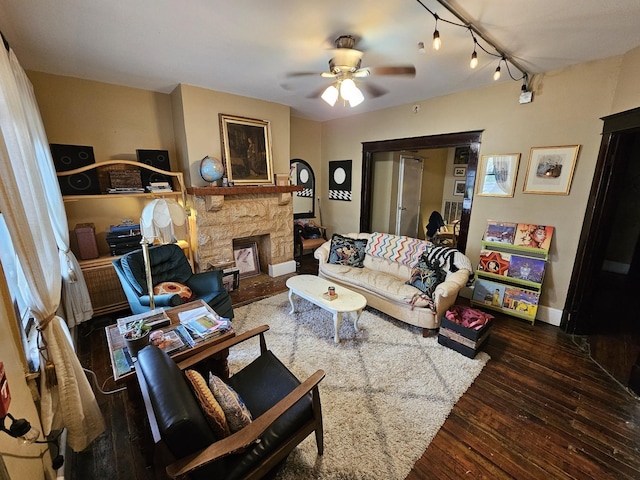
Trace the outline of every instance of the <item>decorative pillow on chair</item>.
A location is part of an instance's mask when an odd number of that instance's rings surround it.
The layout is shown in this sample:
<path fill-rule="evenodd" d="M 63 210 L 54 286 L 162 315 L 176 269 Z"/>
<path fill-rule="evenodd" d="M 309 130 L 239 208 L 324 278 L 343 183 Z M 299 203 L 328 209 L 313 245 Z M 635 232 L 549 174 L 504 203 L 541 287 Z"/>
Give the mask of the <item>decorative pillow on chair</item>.
<path fill-rule="evenodd" d="M 224 410 L 216 400 L 212 392 L 208 386 L 205 380 L 200 373 L 194 370 L 185 370 L 185 375 L 189 381 L 196 397 L 205 415 L 217 438 L 221 439 L 230 435 L 230 431 L 226 419 Z"/>
<path fill-rule="evenodd" d="M 212 373 L 209 373 L 209 387 L 225 414 L 226 420 L 232 434 L 233 433 L 243 428 L 251 423 L 253 419 L 251 414 L 241 398 L 235 390 L 219 378 Z"/>
<path fill-rule="evenodd" d="M 350 266 L 359 268 L 363 268 L 363 263 L 365 256 L 365 250 L 368 240 L 366 239 L 355 239 L 337 234 L 333 234 L 331 241 L 329 260 L 329 263 L 334 264 Z"/>
<path fill-rule="evenodd" d="M 422 255 L 416 266 L 412 270 L 411 277 L 406 283 L 417 288 L 430 297 L 432 297 L 436 286 L 444 281 L 446 277 L 446 273 L 440 266 L 429 261 L 426 255 Z"/>
<path fill-rule="evenodd" d="M 190 288 L 180 283 L 176 282 L 163 282 L 154 286 L 153 290 L 155 295 L 170 294 L 179 294 L 182 299 L 184 303 L 188 302 L 192 300 L 194 296 Z"/>

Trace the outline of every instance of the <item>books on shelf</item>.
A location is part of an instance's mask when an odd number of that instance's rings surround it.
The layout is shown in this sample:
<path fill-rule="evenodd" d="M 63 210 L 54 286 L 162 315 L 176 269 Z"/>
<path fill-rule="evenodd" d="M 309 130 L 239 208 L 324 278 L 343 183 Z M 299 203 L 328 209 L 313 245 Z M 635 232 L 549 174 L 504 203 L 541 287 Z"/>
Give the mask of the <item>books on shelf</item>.
<path fill-rule="evenodd" d="M 551 240 L 554 230 L 553 226 L 530 224 L 501 222 L 489 221 L 482 240 L 489 242 L 500 243 L 523 247 L 538 249 L 545 251 L 549 250 Z"/>
<path fill-rule="evenodd" d="M 164 309 L 157 309 L 117 319 L 117 325 L 120 333 L 123 334 L 132 328 L 132 325 L 143 318 L 153 331 L 153 329 L 160 328 L 168 325 L 171 323 L 169 318 Z"/>

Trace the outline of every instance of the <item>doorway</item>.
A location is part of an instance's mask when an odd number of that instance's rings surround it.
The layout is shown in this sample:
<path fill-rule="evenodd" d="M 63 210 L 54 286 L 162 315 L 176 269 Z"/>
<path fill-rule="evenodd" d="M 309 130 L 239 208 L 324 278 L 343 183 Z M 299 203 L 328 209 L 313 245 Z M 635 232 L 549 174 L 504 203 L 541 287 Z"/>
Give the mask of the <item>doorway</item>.
<path fill-rule="evenodd" d="M 394 234 L 417 238 L 419 226 L 421 198 L 423 167 L 423 158 L 401 155 L 400 160 L 398 180 L 398 189 L 395 228 Z"/>
<path fill-rule="evenodd" d="M 482 131 L 465 132 L 369 142 L 363 142 L 362 177 L 361 203 L 360 232 L 370 232 L 372 225 L 372 208 L 376 197 L 374 185 L 374 154 L 382 152 L 393 152 L 460 147 L 469 147 L 469 154 L 465 182 L 464 196 L 460 197 L 462 204 L 462 211 L 460 221 L 460 229 L 456 248 L 464 253 L 466 248 L 475 180 L 480 143 Z"/>
<path fill-rule="evenodd" d="M 640 324 L 631 304 L 637 290 L 640 267 L 640 108 L 604 118 L 603 136 L 582 231 L 561 327 L 570 333 L 584 335 L 593 357 L 615 378 L 624 385 L 632 387 L 636 392 L 640 391 Z M 637 378 L 634 385 L 634 371 Z"/>

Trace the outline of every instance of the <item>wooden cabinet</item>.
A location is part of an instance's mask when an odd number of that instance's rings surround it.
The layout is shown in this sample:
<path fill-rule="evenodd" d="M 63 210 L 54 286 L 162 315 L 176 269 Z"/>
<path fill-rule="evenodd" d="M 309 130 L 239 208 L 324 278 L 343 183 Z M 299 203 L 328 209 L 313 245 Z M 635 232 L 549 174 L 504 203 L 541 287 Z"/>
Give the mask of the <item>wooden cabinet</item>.
<path fill-rule="evenodd" d="M 112 193 L 81 195 L 67 195 L 63 196 L 70 234 L 72 250 L 78 256 L 75 239 L 75 225 L 90 223 L 95 225 L 96 242 L 99 258 L 79 261 L 89 292 L 95 316 L 128 308 L 128 303 L 112 264 L 113 259 L 118 257 L 111 254 L 106 238 L 111 226 L 119 224 L 128 219 L 137 224 L 144 206 L 154 198 L 172 198 L 186 206 L 186 191 L 182 172 L 165 171 L 140 162 L 125 160 L 110 160 L 89 165 L 73 170 L 57 173 L 58 179 L 70 179 L 75 175 L 81 176 L 87 172 L 92 172 L 92 178 L 96 178 L 100 185 L 100 191 L 107 192 L 111 187 L 111 179 L 126 177 L 129 171 L 135 176 L 136 172 L 147 171 L 146 177 L 150 177 L 154 174 L 162 175 L 171 180 L 172 191 L 131 193 Z M 192 259 L 190 238 L 181 245 L 186 251 L 188 258 Z M 118 172 L 118 176 L 111 173 Z"/>
<path fill-rule="evenodd" d="M 541 292 L 543 280 L 549 257 L 549 247 L 554 227 L 539 225 L 489 222 L 482 244 L 478 266 L 475 272 L 474 290 L 471 302 L 474 305 L 503 312 L 529 321 L 534 324 Z"/>

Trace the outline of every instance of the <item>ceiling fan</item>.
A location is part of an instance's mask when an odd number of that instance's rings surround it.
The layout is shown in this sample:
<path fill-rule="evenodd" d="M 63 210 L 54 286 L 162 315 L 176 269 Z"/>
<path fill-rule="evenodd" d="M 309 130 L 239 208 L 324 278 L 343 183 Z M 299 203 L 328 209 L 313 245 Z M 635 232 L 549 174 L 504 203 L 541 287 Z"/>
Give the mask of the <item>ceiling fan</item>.
<path fill-rule="evenodd" d="M 300 72 L 287 74 L 291 77 L 296 77 L 312 75 L 319 75 L 323 78 L 336 79 L 330 86 L 313 93 L 310 98 L 320 97 L 333 107 L 339 96 L 353 107 L 359 104 L 364 100 L 364 96 L 355 83 L 354 79 L 360 79 L 375 75 L 398 75 L 414 77 L 416 72 L 414 65 L 367 67 L 361 67 L 363 52 L 354 48 L 356 41 L 352 35 L 341 35 L 335 41 L 334 55 L 329 62 L 329 71 L 321 72 Z M 374 98 L 385 94 L 387 90 L 365 82 L 364 86 Z"/>

